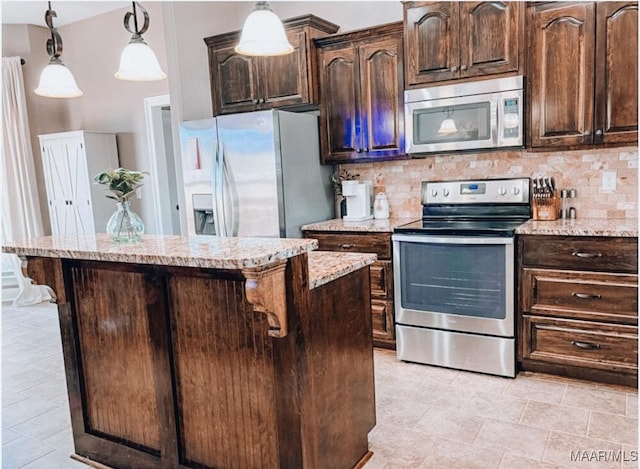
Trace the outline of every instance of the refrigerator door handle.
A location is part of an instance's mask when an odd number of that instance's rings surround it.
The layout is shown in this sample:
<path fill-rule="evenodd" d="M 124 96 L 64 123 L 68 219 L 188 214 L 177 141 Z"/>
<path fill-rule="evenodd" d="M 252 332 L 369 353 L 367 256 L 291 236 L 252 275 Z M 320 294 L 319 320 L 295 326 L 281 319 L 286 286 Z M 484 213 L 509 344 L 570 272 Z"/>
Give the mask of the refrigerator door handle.
<path fill-rule="evenodd" d="M 216 226 L 216 232 L 218 236 L 227 236 L 225 223 L 223 193 L 224 195 L 222 168 L 222 143 L 218 142 L 216 149 L 216 152 L 214 168 L 215 173 L 214 177 L 215 191 L 214 195 L 215 199 L 214 222 Z"/>
<path fill-rule="evenodd" d="M 232 182 L 229 176 L 229 170 L 225 156 L 224 149 L 221 152 L 221 173 L 223 197 L 222 200 L 224 223 L 226 236 L 234 236 L 237 234 L 235 230 L 235 221 L 234 198 Z M 229 210 L 229 215 L 227 215 L 227 210 Z"/>

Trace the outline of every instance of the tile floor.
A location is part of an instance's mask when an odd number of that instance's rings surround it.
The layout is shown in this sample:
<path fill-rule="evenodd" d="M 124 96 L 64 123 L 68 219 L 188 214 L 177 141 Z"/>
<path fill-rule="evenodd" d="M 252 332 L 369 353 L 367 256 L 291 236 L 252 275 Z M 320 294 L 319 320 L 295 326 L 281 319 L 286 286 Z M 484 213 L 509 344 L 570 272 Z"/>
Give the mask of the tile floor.
<path fill-rule="evenodd" d="M 638 442 L 638 403 L 636 389 L 596 384 L 535 374 L 520 374 L 515 380 L 421 365 L 398 362 L 391 351 L 375 350 L 377 425 L 370 434 L 370 448 L 374 454 L 364 469 L 428 468 L 441 469 L 495 468 L 500 469 L 554 468 L 636 468 Z M 2 468 L 7 469 L 71 469 L 88 467 L 69 458 L 73 448 L 58 325 L 55 306 L 45 303 L 29 308 L 16 308 L 4 303 L 2 311 Z"/>

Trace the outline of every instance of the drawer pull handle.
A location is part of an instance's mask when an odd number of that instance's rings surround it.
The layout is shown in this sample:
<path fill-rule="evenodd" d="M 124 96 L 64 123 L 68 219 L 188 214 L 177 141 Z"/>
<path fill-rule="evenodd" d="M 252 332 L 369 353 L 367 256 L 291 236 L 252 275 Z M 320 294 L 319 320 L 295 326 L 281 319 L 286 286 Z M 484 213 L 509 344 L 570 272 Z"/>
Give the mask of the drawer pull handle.
<path fill-rule="evenodd" d="M 602 257 L 602 253 L 593 253 L 585 252 L 575 251 L 572 253 L 572 257 L 573 256 L 581 258 L 597 258 Z"/>
<path fill-rule="evenodd" d="M 600 299 L 602 295 L 597 294 L 593 294 L 583 293 L 573 292 L 572 295 L 573 296 L 577 298 L 584 299 Z"/>
<path fill-rule="evenodd" d="M 341 244 L 340 247 L 342 249 L 351 249 L 356 247 L 356 245 L 352 244 Z"/>
<path fill-rule="evenodd" d="M 601 345 L 587 342 L 572 341 L 571 343 L 576 347 L 583 349 L 590 350 L 599 349 Z"/>

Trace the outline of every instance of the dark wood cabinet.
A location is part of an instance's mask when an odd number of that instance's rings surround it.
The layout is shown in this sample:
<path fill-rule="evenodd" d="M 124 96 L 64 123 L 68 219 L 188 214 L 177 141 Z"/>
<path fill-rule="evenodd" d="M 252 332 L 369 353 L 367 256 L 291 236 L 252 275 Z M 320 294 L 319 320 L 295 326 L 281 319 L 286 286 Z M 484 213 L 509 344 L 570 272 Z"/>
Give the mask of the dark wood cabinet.
<path fill-rule="evenodd" d="M 406 51 L 405 66 L 405 84 L 407 88 L 423 86 L 430 83 L 467 78 L 518 72 L 522 61 L 520 57 L 523 32 L 524 9 L 521 2 L 405 2 L 404 7 L 404 35 Z"/>
<path fill-rule="evenodd" d="M 534 236 L 521 236 L 518 241 L 519 255 L 519 269 L 518 310 L 519 314 L 518 357 L 521 369 L 629 385 L 637 385 L 638 369 L 638 313 L 637 238 Z"/>
<path fill-rule="evenodd" d="M 377 261 L 370 266 L 371 311 L 372 318 L 373 342 L 375 346 L 395 349 L 395 323 L 393 286 L 392 247 L 390 232 L 360 232 L 346 231 L 342 232 L 328 231 L 303 230 L 303 237 L 317 239 L 319 243 L 319 250 L 326 251 L 375 253 L 378 257 Z"/>
<path fill-rule="evenodd" d="M 334 33 L 340 28 L 336 25 L 311 15 L 284 20 L 288 40 L 294 47 L 294 52 L 283 56 L 267 57 L 250 57 L 238 54 L 233 50 L 240 37 L 240 31 L 204 38 L 208 48 L 212 104 L 213 115 L 318 103 L 315 57 L 313 49 L 313 39 Z"/>
<path fill-rule="evenodd" d="M 570 147 L 608 143 L 637 143 L 638 85 L 638 4 L 629 2 L 587 3 L 554 3 L 538 5 L 531 8 L 528 68 L 530 99 L 530 141 L 532 147 Z"/>
<path fill-rule="evenodd" d="M 403 56 L 402 23 L 395 23 L 376 28 L 319 39 L 314 42 L 318 48 L 319 84 L 320 88 L 321 158 L 323 163 L 332 163 L 379 160 L 404 157 L 403 80 Z"/>

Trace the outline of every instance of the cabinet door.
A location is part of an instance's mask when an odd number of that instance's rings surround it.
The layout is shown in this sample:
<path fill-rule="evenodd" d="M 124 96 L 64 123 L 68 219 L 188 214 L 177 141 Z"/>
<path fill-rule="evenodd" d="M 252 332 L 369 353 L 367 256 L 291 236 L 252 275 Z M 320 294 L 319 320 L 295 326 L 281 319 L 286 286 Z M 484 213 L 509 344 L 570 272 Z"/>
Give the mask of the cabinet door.
<path fill-rule="evenodd" d="M 553 4 L 551 9 L 534 10 L 529 53 L 529 69 L 531 109 L 531 147 L 578 145 L 592 142 L 595 38 L 595 7 L 593 3 L 557 7 Z"/>
<path fill-rule="evenodd" d="M 421 3 L 405 5 L 404 13 L 406 58 L 405 73 L 406 85 L 417 85 L 458 78 L 459 74 L 458 69 L 460 61 L 459 52 L 459 6 L 457 2 L 435 2 L 433 3 Z"/>
<path fill-rule="evenodd" d="M 363 45 L 359 49 L 359 60 L 361 103 L 361 119 L 363 135 L 362 142 L 362 147 L 356 150 L 363 158 L 370 158 L 396 156 L 404 154 L 403 86 L 402 51 L 402 41 L 401 37 L 395 37 Z"/>
<path fill-rule="evenodd" d="M 308 79 L 306 70 L 308 61 L 306 46 L 306 33 L 302 31 L 291 31 L 287 33 L 289 42 L 294 46 L 294 52 L 286 55 L 262 58 L 258 59 L 259 67 L 258 71 L 260 94 L 260 102 L 270 108 L 296 104 L 310 101 Z"/>
<path fill-rule="evenodd" d="M 595 143 L 637 143 L 638 112 L 638 2 L 603 2 L 596 5 L 597 17 L 596 32 L 597 36 L 596 55 L 596 100 Z"/>
<path fill-rule="evenodd" d="M 322 152 L 323 163 L 338 161 L 347 161 L 352 158 L 360 147 L 360 141 L 361 125 L 359 119 L 357 96 L 359 92 L 358 87 L 358 65 L 356 49 L 351 45 L 344 48 L 321 50 L 319 61 L 320 71 L 321 109 L 321 130 L 323 134 L 322 142 L 326 145 Z"/>
<path fill-rule="evenodd" d="M 518 53 L 519 49 L 521 2 L 460 2 L 460 46 L 461 52 L 460 77 L 468 77 L 504 73 L 518 70 Z"/>
<path fill-rule="evenodd" d="M 212 87 L 212 107 L 214 116 L 220 114 L 249 111 L 255 109 L 259 99 L 256 78 L 256 61 L 252 58 L 235 53 L 233 45 L 217 49 L 209 48 L 210 61 L 212 65 L 210 70 Z"/>

